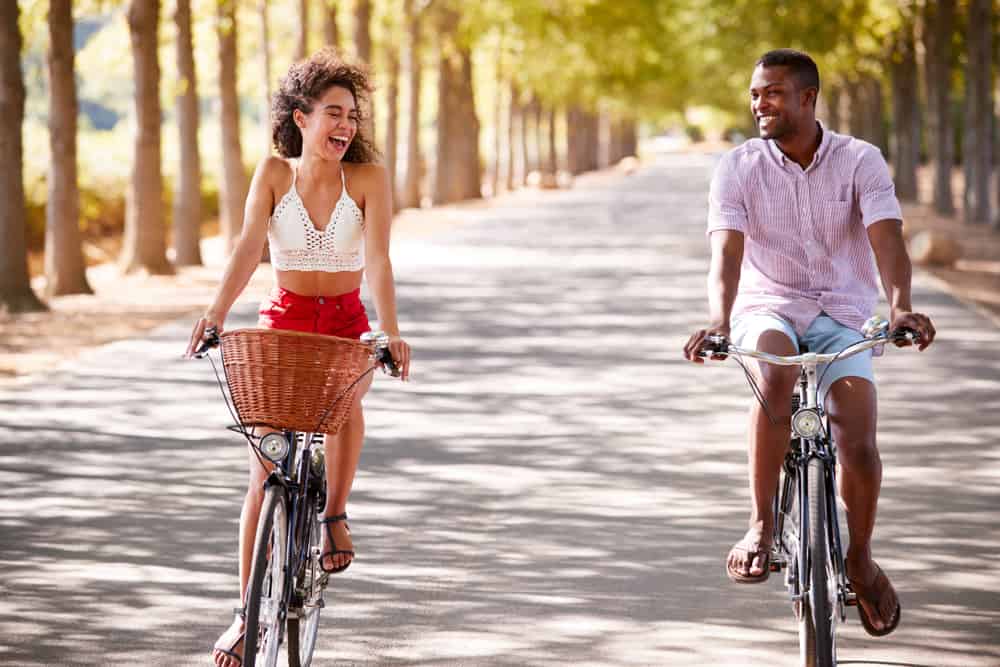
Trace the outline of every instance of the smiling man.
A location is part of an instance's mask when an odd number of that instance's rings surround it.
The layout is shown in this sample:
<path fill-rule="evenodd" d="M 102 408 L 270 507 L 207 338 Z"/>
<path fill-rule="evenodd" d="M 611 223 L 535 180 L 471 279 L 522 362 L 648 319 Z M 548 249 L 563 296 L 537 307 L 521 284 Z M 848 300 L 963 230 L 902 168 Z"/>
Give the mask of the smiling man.
<path fill-rule="evenodd" d="M 820 82 L 816 63 L 805 53 L 782 48 L 765 54 L 756 62 L 749 91 L 751 111 L 761 134 L 724 155 L 712 180 L 708 226 L 712 255 L 708 286 L 711 324 L 693 334 L 684 349 L 687 359 L 702 364 L 699 352 L 707 335 L 723 335 L 740 346 L 780 355 L 796 354 L 801 343 L 816 353 L 836 352 L 861 339 L 860 328 L 877 304 L 879 281 L 883 286 L 890 306 L 892 328 L 907 327 L 919 331 L 921 351 L 934 340 L 934 327 L 927 316 L 911 311 L 911 267 L 901 233 L 902 216 L 887 165 L 876 146 L 826 129 L 814 117 Z M 859 614 L 868 633 L 878 636 L 892 632 L 899 623 L 902 607 L 888 578 L 872 558 L 871 547 L 882 469 L 876 442 L 876 399 L 870 352 L 839 361 L 821 373 L 820 394 L 828 414 L 840 465 L 840 494 L 846 506 L 850 543 L 846 558 L 847 573 L 859 600 Z M 775 422 L 757 402 L 751 409 L 749 443 L 751 510 L 749 531 L 728 553 L 726 573 L 736 583 L 757 583 L 768 579 L 774 519 L 772 501 L 790 437 L 791 397 L 798 369 L 761 364 L 752 369 Z"/>

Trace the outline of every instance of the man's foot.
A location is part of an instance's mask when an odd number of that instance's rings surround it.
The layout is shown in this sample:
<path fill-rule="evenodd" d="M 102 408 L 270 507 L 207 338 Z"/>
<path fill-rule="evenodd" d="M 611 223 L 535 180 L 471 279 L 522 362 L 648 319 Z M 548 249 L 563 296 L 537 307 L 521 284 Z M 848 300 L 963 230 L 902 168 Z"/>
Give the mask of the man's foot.
<path fill-rule="evenodd" d="M 847 577 L 857 598 L 859 617 L 867 633 L 875 637 L 889 635 L 898 626 L 901 615 L 901 608 L 898 597 L 888 578 L 879 566 L 873 560 L 869 559 L 861 565 L 849 561 L 846 563 Z"/>
<path fill-rule="evenodd" d="M 768 579 L 770 572 L 771 544 L 762 537 L 770 532 L 753 526 L 746 534 L 743 539 L 736 543 L 731 549 L 727 558 L 726 567 L 727 576 L 736 583 L 761 583 Z"/>
<path fill-rule="evenodd" d="M 353 561 L 355 554 L 349 528 L 346 521 L 347 517 L 346 512 L 338 515 L 323 519 L 320 524 L 324 526 L 323 546 L 320 558 L 320 568 L 326 573 L 338 573 L 344 571 Z"/>
<path fill-rule="evenodd" d="M 242 664 L 245 634 L 244 620 L 238 613 L 232 624 L 219 638 L 213 648 L 212 655 L 216 667 L 240 667 Z"/>

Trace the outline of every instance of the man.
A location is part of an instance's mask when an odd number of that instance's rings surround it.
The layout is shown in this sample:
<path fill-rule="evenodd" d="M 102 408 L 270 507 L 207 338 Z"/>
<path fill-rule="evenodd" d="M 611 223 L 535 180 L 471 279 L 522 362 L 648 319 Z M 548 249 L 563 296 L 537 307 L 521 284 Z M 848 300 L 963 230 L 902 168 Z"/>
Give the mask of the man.
<path fill-rule="evenodd" d="M 796 354 L 800 343 L 815 352 L 837 351 L 862 338 L 859 330 L 877 303 L 879 277 L 891 309 L 891 327 L 908 327 L 920 333 L 919 350 L 932 343 L 936 331 L 927 316 L 911 311 L 911 267 L 901 232 L 901 212 L 886 164 L 876 146 L 826 129 L 814 117 L 820 82 L 816 63 L 805 53 L 784 49 L 766 53 L 756 64 L 750 86 L 751 110 L 761 135 L 728 152 L 719 164 L 711 185 L 708 227 L 712 256 L 708 282 L 711 324 L 691 336 L 683 352 L 691 362 L 704 363 L 699 353 L 707 335 L 723 335 L 738 345 L 780 355 Z M 892 584 L 872 558 L 870 546 L 881 479 L 881 463 L 876 444 L 876 399 L 870 352 L 833 363 L 824 375 L 820 389 L 838 450 L 841 496 L 846 506 L 850 542 L 845 569 L 859 600 L 859 613 L 868 632 L 879 637 L 895 630 L 902 611 Z M 749 465 L 752 504 L 749 531 L 730 551 L 726 564 L 727 575 L 735 582 L 755 583 L 767 580 L 774 521 L 772 502 L 790 436 L 790 401 L 798 370 L 761 363 L 752 368 L 775 423 L 758 403 L 750 410 Z"/>

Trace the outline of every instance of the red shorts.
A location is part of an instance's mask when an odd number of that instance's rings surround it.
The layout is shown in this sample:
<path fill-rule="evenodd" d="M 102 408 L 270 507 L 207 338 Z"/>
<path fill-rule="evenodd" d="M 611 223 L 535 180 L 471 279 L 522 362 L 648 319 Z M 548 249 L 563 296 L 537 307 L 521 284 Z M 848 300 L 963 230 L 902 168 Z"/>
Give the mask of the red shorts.
<path fill-rule="evenodd" d="M 362 334 L 371 330 L 364 306 L 360 299 L 360 289 L 334 296 L 303 296 L 279 287 L 274 287 L 269 298 L 263 301 L 260 308 L 258 325 L 262 327 L 322 334 L 354 339 L 358 339 Z"/>

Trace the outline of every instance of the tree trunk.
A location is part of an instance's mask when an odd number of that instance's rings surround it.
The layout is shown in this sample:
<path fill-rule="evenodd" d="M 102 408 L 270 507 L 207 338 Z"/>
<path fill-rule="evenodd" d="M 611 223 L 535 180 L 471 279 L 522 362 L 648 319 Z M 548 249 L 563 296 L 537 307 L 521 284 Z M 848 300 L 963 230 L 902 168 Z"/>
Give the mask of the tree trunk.
<path fill-rule="evenodd" d="M 869 142 L 878 147 L 883 154 L 887 154 L 887 149 L 883 119 L 883 105 L 881 85 L 878 79 L 868 74 L 862 74 L 859 78 L 849 81 L 846 86 L 848 101 L 848 131 L 850 135 Z"/>
<path fill-rule="evenodd" d="M 468 47 L 458 43 L 457 32 L 459 15 L 449 8 L 442 8 L 439 13 L 440 25 L 439 43 L 440 59 L 437 156 L 434 203 L 445 203 L 481 197 L 481 172 L 478 147 L 480 129 L 474 106 L 471 55 Z"/>
<path fill-rule="evenodd" d="M 45 254 L 46 293 L 48 297 L 66 294 L 93 293 L 87 281 L 79 223 L 79 199 L 77 169 L 77 111 L 78 107 L 74 75 L 73 24 L 71 0 L 51 0 L 48 19 L 50 42 L 48 54 L 49 82 L 49 131 L 51 159 L 48 190 Z"/>
<path fill-rule="evenodd" d="M 166 258 L 166 238 L 163 214 L 163 188 L 161 166 L 161 109 L 159 97 L 160 70 L 158 56 L 159 0 L 132 0 L 127 11 L 132 50 L 135 87 L 136 132 L 132 173 L 126 200 L 126 214 L 122 253 L 120 261 L 123 272 L 147 271 L 152 274 L 171 274 L 172 269 Z"/>
<path fill-rule="evenodd" d="M 26 230 L 27 223 L 25 194 L 23 187 L 23 161 L 22 128 L 26 95 L 20 63 L 22 39 L 19 29 L 19 8 L 17 2 L 0 2 L 0 152 L 6 164 L 0 172 L 0 237 L 3 241 L 0 245 L 0 313 L 20 313 L 46 309 L 31 289 L 27 263 Z"/>
<path fill-rule="evenodd" d="M 954 162 L 954 139 L 951 118 L 951 75 L 954 62 L 953 45 L 955 22 L 955 0 L 939 0 L 935 2 L 926 1 L 924 14 L 923 37 L 925 56 L 925 77 L 927 104 L 928 143 L 934 166 L 933 207 L 940 215 L 953 216 L 955 211 L 951 183 L 951 175 Z"/>
<path fill-rule="evenodd" d="M 402 195 L 402 207 L 420 208 L 421 202 L 422 164 L 420 146 L 420 112 L 421 78 L 420 48 L 421 38 L 421 12 L 414 7 L 414 0 L 404 0 L 404 11 L 408 38 L 406 45 L 406 64 L 409 81 L 408 100 L 407 141 L 406 174 Z"/>
<path fill-rule="evenodd" d="M 190 0 L 177 0 L 175 19 L 177 30 L 177 66 L 180 83 L 180 93 L 177 97 L 176 113 L 178 122 L 180 157 L 178 186 L 174 202 L 173 217 L 175 265 L 202 265 L 200 248 L 201 198 L 201 168 L 198 141 L 198 129 L 199 123 L 196 70 L 193 55 L 193 48 Z"/>
<path fill-rule="evenodd" d="M 372 10 L 372 5 L 371 0 L 355 0 L 354 10 L 353 37 L 355 51 L 358 59 L 367 64 L 371 62 L 371 54 L 372 46 L 370 32 L 370 26 Z"/>
<path fill-rule="evenodd" d="M 869 101 L 870 113 L 868 120 L 869 126 L 869 133 L 872 138 L 871 141 L 884 155 L 888 153 L 888 139 L 885 121 L 885 108 L 882 84 L 875 76 L 867 76 L 864 80 L 865 94 Z"/>
<path fill-rule="evenodd" d="M 566 139 L 567 169 L 574 175 L 597 169 L 599 164 L 599 119 L 596 114 L 585 111 L 578 107 L 571 107 L 567 113 L 567 134 Z"/>
<path fill-rule="evenodd" d="M 519 99 L 518 107 L 520 119 L 520 132 L 521 164 L 522 168 L 521 175 L 521 185 L 524 186 L 528 184 L 528 177 L 533 167 L 530 155 L 529 146 L 529 128 L 530 112 L 533 101 L 529 99 L 528 103 L 522 104 Z"/>
<path fill-rule="evenodd" d="M 990 219 L 990 208 L 989 183 L 991 174 L 993 109 L 991 68 L 992 64 L 992 4 L 991 0 L 970 0 L 966 40 L 968 51 L 968 60 L 965 79 L 966 85 L 965 129 L 963 155 L 965 176 L 964 203 L 964 220 L 971 223 L 988 223 Z"/>
<path fill-rule="evenodd" d="M 539 172 L 540 177 L 544 173 L 546 168 L 545 161 L 545 132 L 543 119 L 544 115 L 544 110 L 539 99 L 535 96 L 532 101 L 532 105 L 534 129 L 534 151 L 533 170 Z"/>
<path fill-rule="evenodd" d="M 271 66 L 268 6 L 269 0 L 258 0 L 258 12 L 261 44 L 260 49 L 261 67 L 264 96 L 261 103 L 261 118 L 263 139 L 265 148 L 265 155 L 270 155 L 273 144 L 273 136 L 271 124 Z"/>
<path fill-rule="evenodd" d="M 491 171 L 490 190 L 493 197 L 498 195 L 500 186 L 502 163 L 502 148 L 501 144 L 502 122 L 502 105 L 504 88 L 502 74 L 502 63 L 503 45 L 501 39 L 497 49 L 495 67 L 495 74 L 493 128 L 493 167 Z"/>
<path fill-rule="evenodd" d="M 398 201 L 396 194 L 396 181 L 398 134 L 399 88 L 400 66 L 398 53 L 396 45 L 388 45 L 386 55 L 388 80 L 386 101 L 387 105 L 386 135 L 385 144 L 385 164 L 389 178 L 390 193 L 392 197 L 392 209 L 394 213 L 399 210 Z"/>
<path fill-rule="evenodd" d="M 841 114 L 842 100 L 842 90 L 841 86 L 835 84 L 827 85 L 827 91 L 826 95 L 827 103 L 827 127 L 834 132 L 841 132 L 843 123 Z"/>
<path fill-rule="evenodd" d="M 324 23 L 324 38 L 326 45 L 339 48 L 340 44 L 340 38 L 339 29 L 337 21 L 337 0 L 325 0 Z"/>
<path fill-rule="evenodd" d="M 894 180 L 897 197 L 902 201 L 913 202 L 917 201 L 917 171 L 920 147 L 920 126 L 918 80 L 913 22 L 909 16 L 904 16 L 903 24 L 896 36 L 890 59 L 890 67 L 892 91 L 892 145 L 891 152 L 894 171 Z"/>
<path fill-rule="evenodd" d="M 298 0 L 297 7 L 297 16 L 298 20 L 296 29 L 294 59 L 297 61 L 306 58 L 309 53 L 308 48 L 309 7 L 309 0 Z"/>
<path fill-rule="evenodd" d="M 558 181 L 557 177 L 558 167 L 558 162 L 556 137 L 556 133 L 557 114 L 554 108 L 550 108 L 547 114 L 547 136 L 545 165 L 542 177 L 542 186 L 546 188 L 554 188 L 558 187 Z"/>
<path fill-rule="evenodd" d="M 219 0 L 217 31 L 219 42 L 219 61 L 221 144 L 223 172 L 220 182 L 220 230 L 224 240 L 227 255 L 231 252 L 241 231 L 244 205 L 247 193 L 247 177 L 243 162 L 240 135 L 239 101 L 237 91 L 237 27 L 235 9 L 236 0 Z"/>
<path fill-rule="evenodd" d="M 516 135 L 517 136 L 515 129 L 518 116 L 517 88 L 515 84 L 511 83 L 508 89 L 509 95 L 509 100 L 507 122 L 507 148 L 506 171 L 504 180 L 506 191 L 510 192 L 515 188 Z"/>

